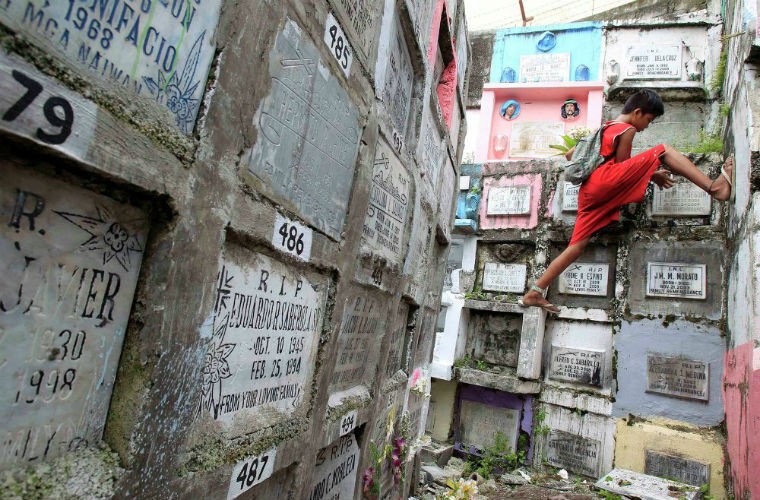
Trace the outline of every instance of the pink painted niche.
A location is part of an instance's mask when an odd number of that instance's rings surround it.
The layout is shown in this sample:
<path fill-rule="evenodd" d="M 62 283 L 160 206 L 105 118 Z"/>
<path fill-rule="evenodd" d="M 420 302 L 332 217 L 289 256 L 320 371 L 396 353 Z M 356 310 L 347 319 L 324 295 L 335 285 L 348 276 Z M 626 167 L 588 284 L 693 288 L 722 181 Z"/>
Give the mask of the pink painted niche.
<path fill-rule="evenodd" d="M 536 227 L 538 220 L 538 207 L 540 202 L 542 187 L 542 176 L 538 174 L 525 174 L 512 177 L 502 176 L 498 178 L 494 177 L 484 177 L 483 184 L 483 195 L 481 199 L 479 211 L 480 228 L 484 230 L 512 228 L 531 229 Z"/>
<path fill-rule="evenodd" d="M 601 123 L 604 85 L 600 82 L 522 83 L 518 84 L 502 83 L 488 83 L 484 87 L 481 103 L 481 130 L 476 151 L 476 162 L 490 162 L 544 158 L 556 155 L 557 151 L 547 148 L 548 144 L 562 144 L 561 136 L 576 127 L 597 128 Z M 574 119 L 566 120 L 561 117 L 562 104 L 568 99 L 576 100 L 580 108 L 580 115 Z M 500 107 L 509 100 L 517 101 L 520 107 L 518 115 L 512 119 L 507 119 L 500 114 Z"/>

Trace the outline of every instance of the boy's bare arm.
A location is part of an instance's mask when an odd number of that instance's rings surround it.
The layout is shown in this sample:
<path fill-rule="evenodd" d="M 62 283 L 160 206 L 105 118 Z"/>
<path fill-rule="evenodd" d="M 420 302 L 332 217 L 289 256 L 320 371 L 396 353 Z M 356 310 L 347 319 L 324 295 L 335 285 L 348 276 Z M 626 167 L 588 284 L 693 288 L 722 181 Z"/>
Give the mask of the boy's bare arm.
<path fill-rule="evenodd" d="M 617 143 L 615 150 L 615 158 L 617 163 L 627 160 L 631 157 L 632 142 L 636 132 L 634 128 L 629 128 L 615 139 Z"/>

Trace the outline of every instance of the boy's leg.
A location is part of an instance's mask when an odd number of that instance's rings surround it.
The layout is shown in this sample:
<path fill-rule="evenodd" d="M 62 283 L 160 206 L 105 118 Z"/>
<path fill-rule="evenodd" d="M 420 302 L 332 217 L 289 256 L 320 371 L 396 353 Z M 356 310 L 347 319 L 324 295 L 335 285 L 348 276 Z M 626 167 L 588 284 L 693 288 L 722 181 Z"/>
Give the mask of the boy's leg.
<path fill-rule="evenodd" d="M 590 238 L 586 238 L 577 242 L 576 244 L 568 246 L 564 251 L 553 260 L 541 276 L 534 284 L 543 289 L 547 288 L 555 278 L 557 278 L 570 264 L 579 258 L 586 246 Z M 526 306 L 541 305 L 549 303 L 540 293 L 534 290 L 529 290 L 522 298 L 523 302 Z"/>
<path fill-rule="evenodd" d="M 665 145 L 665 153 L 660 157 L 662 162 L 667 166 L 669 170 L 686 178 L 716 199 L 720 201 L 728 200 L 731 194 L 731 185 L 723 175 L 719 174 L 717 178 L 712 180 L 700 170 L 687 158 L 677 150 L 671 146 Z M 729 179 L 733 170 L 733 162 L 730 157 L 723 166 Z"/>

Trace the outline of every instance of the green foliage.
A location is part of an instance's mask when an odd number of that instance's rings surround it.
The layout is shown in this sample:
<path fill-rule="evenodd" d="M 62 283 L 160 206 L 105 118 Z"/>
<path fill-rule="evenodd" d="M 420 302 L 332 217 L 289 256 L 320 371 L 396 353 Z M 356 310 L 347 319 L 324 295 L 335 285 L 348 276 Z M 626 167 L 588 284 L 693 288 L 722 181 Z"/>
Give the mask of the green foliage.
<path fill-rule="evenodd" d="M 509 443 L 507 437 L 500 431 L 496 431 L 494 444 L 488 447 L 484 448 L 479 456 L 474 454 L 469 456 L 465 469 L 466 474 L 476 472 L 486 479 L 490 478 L 491 474 L 496 470 L 504 471 L 513 469 L 525 463 L 526 456 L 527 440 L 518 440 L 518 448 L 515 453 L 509 452 Z M 521 442 L 524 446 L 519 446 Z"/>
<path fill-rule="evenodd" d="M 605 490 L 600 490 L 598 493 L 600 498 L 607 500 L 622 500 L 621 496 L 614 493 L 609 492 Z"/>
<path fill-rule="evenodd" d="M 710 84 L 710 90 L 715 93 L 719 95 L 722 91 L 723 84 L 725 77 L 727 66 L 728 54 L 728 50 L 724 47 L 721 53 L 719 61 L 712 78 Z"/>
<path fill-rule="evenodd" d="M 730 112 L 730 105 L 726 103 L 722 103 L 720 106 L 720 112 L 721 116 L 725 117 L 729 117 L 728 116 Z"/>
<path fill-rule="evenodd" d="M 705 483 L 700 487 L 699 492 L 700 490 L 702 500 L 714 500 L 715 497 L 710 494 L 710 487 L 709 483 Z"/>
<path fill-rule="evenodd" d="M 699 139 L 696 144 L 687 144 L 684 148 L 684 152 L 699 153 L 721 153 L 723 150 L 723 142 L 721 136 L 718 134 L 709 134 L 701 129 L 698 135 Z"/>
<path fill-rule="evenodd" d="M 561 136 L 564 144 L 558 145 L 550 145 L 550 147 L 559 151 L 558 155 L 563 155 L 566 153 L 576 145 L 580 139 L 588 135 L 592 132 L 590 129 L 583 127 L 575 127 L 567 134 Z"/>
<path fill-rule="evenodd" d="M 483 292 L 480 290 L 474 290 L 471 292 L 466 292 L 464 295 L 465 300 L 487 300 L 487 295 Z"/>
<path fill-rule="evenodd" d="M 486 371 L 488 368 L 488 366 L 486 362 L 482 360 L 477 360 L 476 363 L 476 368 L 481 371 Z"/>
<path fill-rule="evenodd" d="M 467 368 L 472 366 L 473 362 L 473 361 L 472 357 L 468 354 L 463 357 L 459 359 L 455 360 L 453 366 L 457 368 Z"/>

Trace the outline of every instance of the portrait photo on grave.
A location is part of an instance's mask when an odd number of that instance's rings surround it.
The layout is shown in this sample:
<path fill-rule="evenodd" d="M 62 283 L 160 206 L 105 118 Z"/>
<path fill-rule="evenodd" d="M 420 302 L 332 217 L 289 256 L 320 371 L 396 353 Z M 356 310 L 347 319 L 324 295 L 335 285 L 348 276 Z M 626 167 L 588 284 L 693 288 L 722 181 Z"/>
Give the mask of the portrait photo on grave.
<path fill-rule="evenodd" d="M 580 112 L 580 107 L 578 103 L 575 99 L 566 99 L 562 105 L 561 110 L 561 117 L 565 120 L 575 120 L 579 116 Z"/>
<path fill-rule="evenodd" d="M 599 152 L 587 157 L 590 162 L 600 158 L 601 162 L 581 184 L 579 189 L 577 215 L 571 239 L 566 249 L 555 258 L 522 298 L 517 303 L 522 307 L 539 307 L 551 313 L 560 313 L 560 308 L 549 302 L 545 297 L 548 286 L 581 256 L 592 236 L 612 223 L 620 220 L 619 208 L 630 203 L 641 203 L 650 183 L 656 184 L 659 189 L 670 189 L 674 184 L 673 174 L 681 175 L 716 200 L 727 201 L 732 197 L 733 189 L 734 159 L 729 155 L 714 180 L 707 176 L 688 158 L 669 144 L 659 144 L 634 156 L 631 155 L 634 136 L 648 128 L 652 121 L 666 113 L 662 98 L 653 90 L 641 89 L 629 97 L 618 117 L 602 125 Z M 573 146 L 564 156 L 568 159 L 578 160 Z M 577 149 L 585 158 L 589 150 L 587 146 Z"/>
<path fill-rule="evenodd" d="M 510 99 L 504 102 L 500 108 L 500 115 L 504 118 L 508 120 L 512 120 L 516 119 L 519 115 L 521 110 L 520 104 L 515 100 Z"/>

